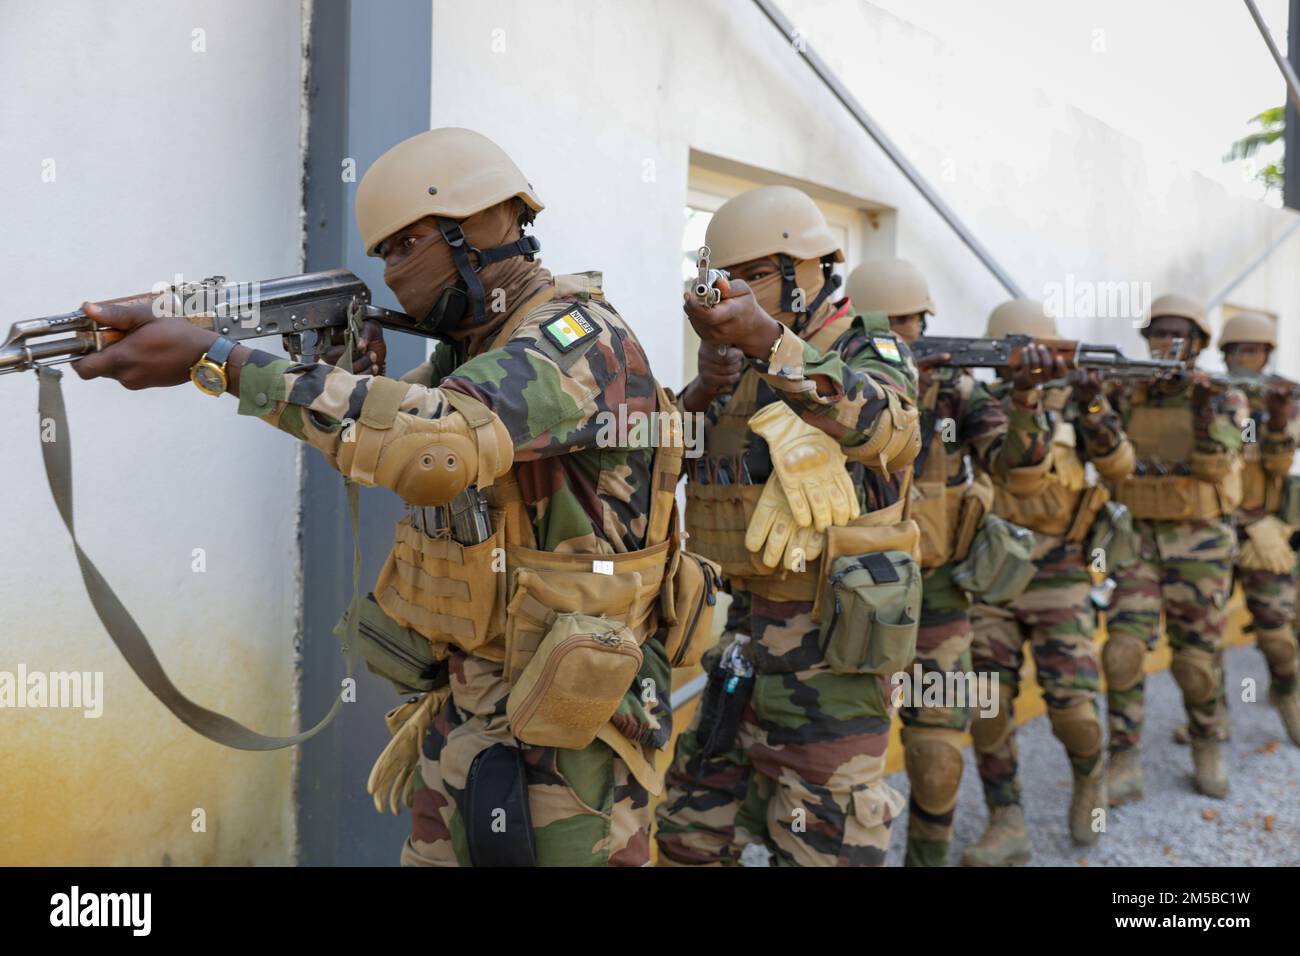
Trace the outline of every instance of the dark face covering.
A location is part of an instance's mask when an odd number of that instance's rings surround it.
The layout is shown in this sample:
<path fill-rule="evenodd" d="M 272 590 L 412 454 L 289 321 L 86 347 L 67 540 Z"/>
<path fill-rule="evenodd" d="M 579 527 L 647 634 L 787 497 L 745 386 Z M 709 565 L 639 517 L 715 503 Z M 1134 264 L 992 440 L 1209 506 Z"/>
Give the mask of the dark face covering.
<path fill-rule="evenodd" d="M 475 323 L 473 313 L 466 309 L 455 326 L 440 329 L 438 334 L 465 344 L 470 354 L 477 352 L 520 304 L 549 281 L 550 273 L 537 262 L 520 257 L 512 257 L 481 268 L 477 273 L 485 294 L 485 315 L 482 322 Z M 385 270 L 384 280 L 408 314 L 417 319 L 426 317 L 444 291 L 456 287 L 462 281 L 445 238 L 440 232 L 433 232 L 422 240 L 414 252 L 398 264 Z M 460 223 L 468 244 L 477 249 L 490 249 L 513 241 L 520 236 L 518 200 L 511 199 L 474 214 Z"/>

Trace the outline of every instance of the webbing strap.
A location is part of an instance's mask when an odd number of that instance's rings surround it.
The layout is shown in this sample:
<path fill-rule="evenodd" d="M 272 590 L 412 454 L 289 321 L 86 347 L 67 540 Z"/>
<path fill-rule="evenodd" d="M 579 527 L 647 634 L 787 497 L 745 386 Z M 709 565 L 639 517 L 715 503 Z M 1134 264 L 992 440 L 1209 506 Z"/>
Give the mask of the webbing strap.
<path fill-rule="evenodd" d="M 264 736 L 219 713 L 204 708 L 188 698 L 171 682 L 142 631 L 79 543 L 75 531 L 69 429 L 60 385 L 61 371 L 44 367 L 36 369 L 39 381 L 38 413 L 41 421 L 53 421 L 56 441 L 42 441 L 42 457 L 51 494 L 72 541 L 87 594 L 99 619 L 128 665 L 149 691 L 179 720 L 209 740 L 237 749 L 259 751 L 281 749 L 310 739 L 330 723 L 343 703 L 340 692 L 325 717 L 310 729 L 289 737 Z M 354 593 L 358 590 L 360 577 L 360 553 L 358 523 L 359 506 L 355 485 L 348 484 L 348 495 L 354 547 L 353 577 Z M 351 621 L 345 651 L 348 678 L 352 675 L 355 656 L 355 621 Z"/>

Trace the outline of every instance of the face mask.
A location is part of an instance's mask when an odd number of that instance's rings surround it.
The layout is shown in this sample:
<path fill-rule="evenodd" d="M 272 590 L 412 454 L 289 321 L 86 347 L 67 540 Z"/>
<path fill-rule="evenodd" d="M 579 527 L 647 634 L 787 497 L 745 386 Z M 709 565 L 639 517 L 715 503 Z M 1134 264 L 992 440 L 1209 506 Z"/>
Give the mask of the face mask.
<path fill-rule="evenodd" d="M 781 308 L 781 274 L 777 272 L 749 284 L 759 305 L 770 315 L 787 325 L 792 325 L 803 316 L 797 316 L 792 312 L 783 312 Z M 795 282 L 803 297 L 802 303 L 796 302 L 802 312 L 807 311 L 821 291 L 826 281 L 819 259 L 797 260 L 795 266 Z"/>
<path fill-rule="evenodd" d="M 384 282 L 393 292 L 406 313 L 418 320 L 426 316 L 443 290 L 455 285 L 459 277 L 449 249 L 440 232 L 434 232 L 420 241 L 419 247 L 397 265 L 385 269 Z"/>

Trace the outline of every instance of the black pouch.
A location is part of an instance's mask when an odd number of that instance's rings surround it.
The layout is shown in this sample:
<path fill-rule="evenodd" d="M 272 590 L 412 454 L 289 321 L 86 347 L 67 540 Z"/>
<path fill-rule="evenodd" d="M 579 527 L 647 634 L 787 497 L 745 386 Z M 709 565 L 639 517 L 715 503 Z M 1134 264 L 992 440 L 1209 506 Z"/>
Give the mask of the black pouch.
<path fill-rule="evenodd" d="M 401 694 L 423 693 L 445 683 L 445 668 L 435 659 L 429 640 L 413 630 L 394 621 L 379 607 L 372 594 L 368 594 L 347 611 L 335 626 L 334 633 L 342 640 L 346 639 L 350 614 L 357 613 L 357 652 L 371 672 L 390 681 Z"/>
<path fill-rule="evenodd" d="M 700 704 L 701 714 L 697 734 L 700 753 L 703 757 L 713 757 L 731 750 L 735 745 L 742 716 L 752 694 L 755 683 L 755 677 L 737 675 L 724 663 L 724 659 L 718 659 L 710 673 Z"/>
<path fill-rule="evenodd" d="M 476 867 L 536 866 L 536 851 L 530 814 L 523 751 L 499 742 L 480 752 L 471 764 L 461 805 L 471 863 Z"/>

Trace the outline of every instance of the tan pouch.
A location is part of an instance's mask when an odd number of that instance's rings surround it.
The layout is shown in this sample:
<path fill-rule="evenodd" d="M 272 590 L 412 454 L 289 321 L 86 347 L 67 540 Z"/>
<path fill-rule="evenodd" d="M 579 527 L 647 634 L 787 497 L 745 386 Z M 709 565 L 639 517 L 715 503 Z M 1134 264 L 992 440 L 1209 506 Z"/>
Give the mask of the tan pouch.
<path fill-rule="evenodd" d="M 644 656 L 634 635 L 623 623 L 582 613 L 560 613 L 507 698 L 507 716 L 512 733 L 521 741 L 536 746 L 581 749 L 591 744 L 616 711 L 639 671 Z"/>
<path fill-rule="evenodd" d="M 953 537 L 951 561 L 956 562 L 964 560 L 968 554 L 976 533 L 986 513 L 992 509 L 994 491 L 991 480 L 983 475 L 977 475 L 975 479 L 963 489 L 959 499 L 959 510 Z"/>
<path fill-rule="evenodd" d="M 959 503 L 959 496 L 950 494 L 943 485 L 917 483 L 911 507 L 911 516 L 920 529 L 921 567 L 928 568 L 937 567 L 947 562 L 951 552 L 951 544 L 956 510 L 954 506 Z"/>
<path fill-rule="evenodd" d="M 1066 540 L 1073 543 L 1080 543 L 1086 539 L 1100 511 L 1110 499 L 1110 493 L 1105 486 L 1098 484 L 1087 488 L 1081 493 L 1070 524 L 1065 534 Z M 1031 530 L 1037 530 L 1031 526 Z"/>
<path fill-rule="evenodd" d="M 827 530 L 827 542 L 820 566 L 826 571 L 821 576 L 817 593 L 812 610 L 812 619 L 820 622 L 823 607 L 828 598 L 829 590 L 829 573 L 837 558 L 895 551 L 907 552 L 915 561 L 920 561 L 921 547 L 921 531 L 916 521 L 911 519 L 882 525 L 870 525 L 852 524 L 840 527 L 832 527 Z"/>
<path fill-rule="evenodd" d="M 1267 516 L 1245 526 L 1247 541 L 1243 543 L 1236 562 L 1239 567 L 1249 570 L 1263 570 L 1278 574 L 1288 573 L 1295 568 L 1296 556 L 1289 543 L 1291 528 L 1273 516 Z"/>
<path fill-rule="evenodd" d="M 481 543 L 465 547 L 447 535 L 432 537 L 406 519 L 396 523 L 395 542 L 373 589 L 377 603 L 394 621 L 412 628 L 433 642 L 447 642 L 471 652 L 500 637 L 503 632 L 505 569 L 503 552 L 498 551 L 505 511 L 492 510 L 493 534 Z"/>
<path fill-rule="evenodd" d="M 718 591 L 722 584 L 719 566 L 708 559 L 685 550 L 676 552 L 673 566 L 665 578 L 661 598 L 662 620 L 666 626 L 664 641 L 666 653 L 671 666 L 675 668 L 695 667 L 712 644 L 712 626 Z"/>

